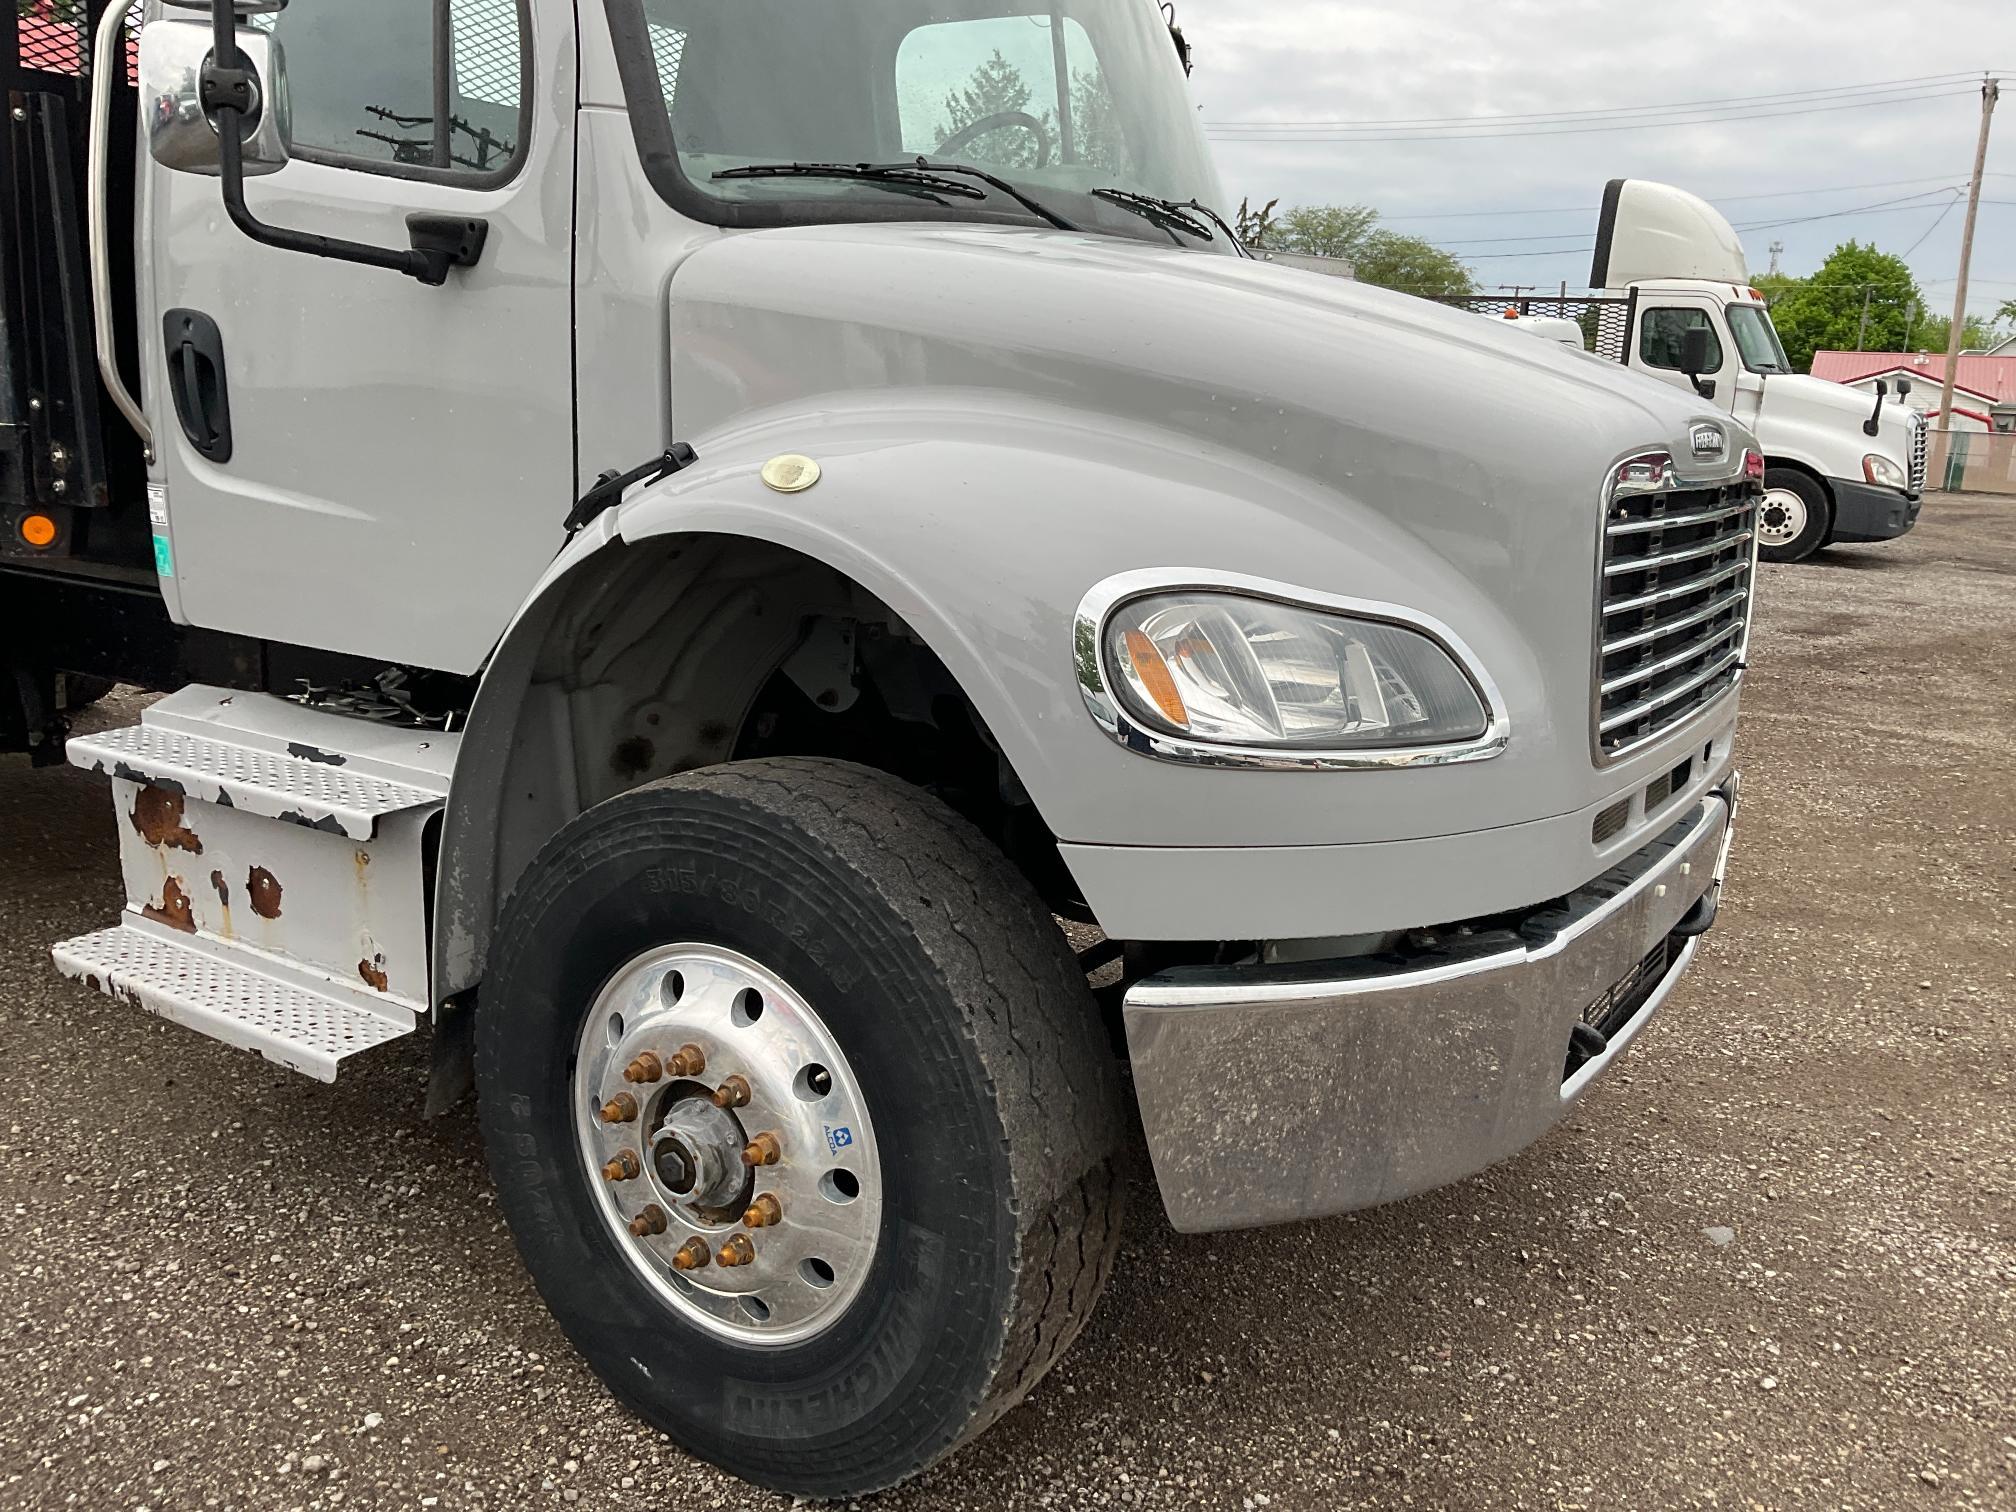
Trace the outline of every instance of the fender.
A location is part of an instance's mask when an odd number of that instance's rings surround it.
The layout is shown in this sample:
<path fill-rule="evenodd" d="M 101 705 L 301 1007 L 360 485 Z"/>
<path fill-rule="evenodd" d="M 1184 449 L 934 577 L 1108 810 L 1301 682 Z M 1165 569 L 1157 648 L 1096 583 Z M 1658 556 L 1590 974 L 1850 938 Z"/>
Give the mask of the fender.
<path fill-rule="evenodd" d="M 700 461 L 599 516 L 555 560 L 493 653 L 468 721 L 443 825 L 433 961 L 437 1003 L 479 981 L 495 916 L 521 869 L 572 812 L 567 804 L 532 814 L 505 802 L 505 774 L 526 726 L 537 658 L 566 600 L 586 590 L 632 547 L 673 537 L 735 537 L 785 548 L 846 577 L 893 612 L 943 662 L 978 711 L 1046 823 L 1061 840 L 1112 845 L 1279 845 L 1413 837 L 1491 826 L 1542 808 L 1559 813 L 1584 801 L 1580 791 L 1555 793 L 1564 767 L 1537 736 L 1520 756 L 1488 763 L 1529 791 L 1509 807 L 1504 785 L 1433 770 L 1384 774 L 1378 804 L 1312 806 L 1305 773 L 1240 773 L 1237 805 L 1199 795 L 1214 774 L 1146 759 L 1117 745 L 1088 715 L 1078 684 L 1073 616 L 1091 587 L 1124 571 L 1210 567 L 1424 610 L 1471 645 L 1492 647 L 1492 675 L 1514 713 L 1533 721 L 1544 696 L 1541 656 L 1501 613 L 1503 590 L 1489 591 L 1430 545 L 1429 521 L 1405 526 L 1378 509 L 1251 458 L 1212 454 L 1184 435 L 998 394 L 880 390 L 851 402 L 766 414 L 690 438 Z M 814 457 L 822 479 L 805 493 L 776 494 L 760 480 L 764 462 L 786 452 Z M 1591 549 L 1585 525 L 1572 523 L 1577 560 Z M 1375 464 L 1364 470 L 1369 487 L 1388 482 Z M 1581 767 L 1581 728 L 1565 734 Z"/>

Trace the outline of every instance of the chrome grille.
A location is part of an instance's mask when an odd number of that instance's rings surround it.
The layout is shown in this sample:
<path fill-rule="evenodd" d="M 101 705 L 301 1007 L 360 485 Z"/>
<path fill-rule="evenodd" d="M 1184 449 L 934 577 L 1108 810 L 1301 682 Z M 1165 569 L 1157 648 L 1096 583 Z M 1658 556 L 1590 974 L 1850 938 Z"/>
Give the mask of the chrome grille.
<path fill-rule="evenodd" d="M 1929 421 L 1923 413 L 1916 413 L 1910 423 L 1909 492 L 1915 496 L 1923 494 L 1927 481 L 1929 446 Z"/>
<path fill-rule="evenodd" d="M 1601 759 L 1610 760 L 1678 724 L 1725 692 L 1739 677 L 1747 640 L 1755 558 L 1755 526 L 1763 488 L 1755 480 L 1737 480 L 1722 486 L 1620 493 L 1612 499 L 1605 522 L 1595 706 L 1596 743 Z"/>

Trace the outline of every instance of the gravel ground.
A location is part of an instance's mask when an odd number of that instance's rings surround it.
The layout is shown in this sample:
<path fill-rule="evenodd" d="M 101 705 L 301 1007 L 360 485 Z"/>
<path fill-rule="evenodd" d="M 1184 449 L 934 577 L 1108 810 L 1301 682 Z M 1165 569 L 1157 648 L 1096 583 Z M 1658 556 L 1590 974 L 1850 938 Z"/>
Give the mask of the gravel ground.
<path fill-rule="evenodd" d="M 876 1508 L 1856 1508 L 2016 1506 L 2016 1029 L 2006 1016 L 2016 944 L 2010 810 L 2016 795 L 2016 504 L 1936 497 L 1913 538 L 1766 572 L 1743 744 L 1747 803 L 1724 920 L 1640 1052 L 1557 1133 L 1517 1160 L 1455 1188 L 1383 1210 L 1289 1229 L 1202 1238 L 1174 1236 L 1139 1181 L 1119 1274 L 1085 1338 L 1033 1398 L 970 1450 Z M 1 1211 L 0 1504 L 27 1507 L 784 1506 L 694 1461 L 610 1402 L 546 1317 L 500 1226 L 469 1109 L 423 1123 L 424 1045 L 405 1041 L 323 1088 L 57 980 L 46 944 L 109 921 L 119 904 L 113 834 L 99 781 L 0 761 Z"/>

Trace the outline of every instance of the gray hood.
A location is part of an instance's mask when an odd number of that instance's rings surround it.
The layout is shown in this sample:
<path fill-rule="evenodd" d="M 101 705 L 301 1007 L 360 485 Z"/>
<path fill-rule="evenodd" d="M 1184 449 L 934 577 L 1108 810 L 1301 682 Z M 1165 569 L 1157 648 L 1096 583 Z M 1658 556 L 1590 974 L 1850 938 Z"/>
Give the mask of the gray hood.
<path fill-rule="evenodd" d="M 1463 534 L 1475 530 L 1475 506 L 1560 506 L 1565 483 L 1584 514 L 1609 464 L 1623 452 L 1664 444 L 1685 460 L 1689 422 L 1722 417 L 1668 386 L 1420 299 L 1279 266 L 1103 237 L 984 227 L 913 224 L 782 229 L 724 237 L 686 260 L 672 282 L 675 425 L 687 437 L 759 410 L 884 388 L 1003 389 L 1084 412 L 1175 428 L 1199 443 L 1256 458 L 1361 497 L 1368 474 L 1406 474 L 1410 508 L 1433 515 L 1437 498 L 1459 508 Z"/>
<path fill-rule="evenodd" d="M 935 582 L 941 606 L 985 590 L 1034 637 L 1002 651 L 1034 667 L 1028 687 L 1071 663 L 1066 624 L 1079 595 L 1110 573 L 1169 566 L 1217 569 L 1429 613 L 1486 656 L 1518 735 L 1486 779 L 1415 772 L 1379 788 L 1393 826 L 1413 835 L 1565 813 L 1649 771 L 1664 747 L 1599 773 L 1588 755 L 1590 667 L 1604 481 L 1621 457 L 1663 448 L 1691 471 L 1690 427 L 1710 421 L 1730 436 L 1728 455 L 1701 472 L 1726 477 L 1750 437 L 1686 392 L 1457 310 L 1299 270 L 1109 238 L 970 226 L 892 225 L 790 229 L 724 236 L 681 263 L 670 286 L 673 432 L 709 458 L 852 446 L 902 450 L 911 460 L 866 524 L 830 489 L 804 496 L 809 525 L 872 540 L 883 559 Z M 1391 800 L 1418 791 L 1423 812 L 1407 813 Z M 1358 817 L 1352 836 L 1373 838 L 1374 818 Z M 1044 720 L 1090 723 L 1061 709 Z"/>

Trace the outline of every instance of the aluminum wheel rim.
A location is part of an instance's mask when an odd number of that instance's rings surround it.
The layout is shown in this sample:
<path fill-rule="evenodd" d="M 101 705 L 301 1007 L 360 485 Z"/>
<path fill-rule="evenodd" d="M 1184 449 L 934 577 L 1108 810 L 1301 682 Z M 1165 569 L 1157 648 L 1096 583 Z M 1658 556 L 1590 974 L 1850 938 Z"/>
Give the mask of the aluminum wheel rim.
<path fill-rule="evenodd" d="M 679 944 L 650 951 L 622 967 L 599 993 L 582 1024 L 571 1078 L 579 1151 L 606 1227 L 632 1267 L 676 1313 L 710 1333 L 748 1346 L 799 1344 L 835 1324 L 858 1295 L 874 1262 L 883 1207 L 876 1142 L 861 1089 L 835 1039 L 809 1004 L 774 972 L 735 952 L 711 945 Z M 766 1133 L 776 1142 L 775 1164 L 749 1166 L 740 1156 Z M 720 1164 L 725 1151 L 741 1180 L 731 1198 L 720 1200 L 730 1172 Z M 695 1171 L 720 1175 L 714 1187 L 677 1185 Z M 604 1109 L 627 1096 L 634 1116 L 605 1117 Z M 696 1075 L 677 1058 L 696 1049 L 705 1063 Z M 662 1074 L 648 1078 L 646 1056 L 657 1057 Z M 696 1240 L 711 1258 L 697 1265 Z"/>
<path fill-rule="evenodd" d="M 1766 491 L 1758 526 L 1760 540 L 1766 545 L 1784 545 L 1796 540 L 1806 527 L 1808 514 L 1804 499 L 1792 489 L 1775 488 Z"/>

